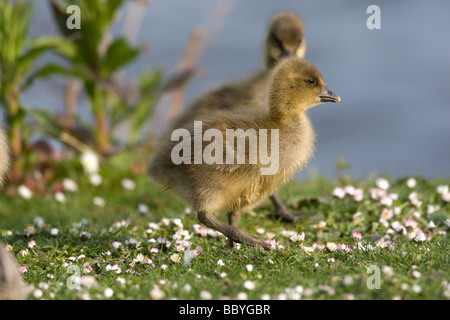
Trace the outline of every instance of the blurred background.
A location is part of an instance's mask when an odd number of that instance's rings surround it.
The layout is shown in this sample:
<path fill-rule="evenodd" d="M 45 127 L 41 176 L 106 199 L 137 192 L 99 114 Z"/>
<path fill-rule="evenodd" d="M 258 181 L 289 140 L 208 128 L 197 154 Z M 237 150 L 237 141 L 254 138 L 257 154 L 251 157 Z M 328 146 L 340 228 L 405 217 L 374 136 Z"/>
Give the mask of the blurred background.
<path fill-rule="evenodd" d="M 138 23 L 134 34 L 134 44 L 145 47 L 144 52 L 125 68 L 125 77 L 132 82 L 143 68 L 160 68 L 165 79 L 178 75 L 183 66 L 195 65 L 195 73 L 176 100 L 179 105 L 174 107 L 173 91 L 163 95 L 156 106 L 153 116 L 146 129 L 149 135 L 161 133 L 170 110 L 184 109 L 192 99 L 213 87 L 249 74 L 260 67 L 265 30 L 270 17 L 279 10 L 293 11 L 303 18 L 306 26 L 307 53 L 305 57 L 319 68 L 328 87 L 340 95 L 343 101 L 338 104 L 324 104 L 310 110 L 309 114 L 317 135 L 317 150 L 307 169 L 299 175 L 299 179 L 307 177 L 309 171 L 314 170 L 331 178 L 335 177 L 338 160 L 351 166 L 345 172 L 352 176 L 364 178 L 372 174 L 383 174 L 399 177 L 419 175 L 429 178 L 450 176 L 450 21 L 450 2 L 410 0 L 388 1 L 281 0 L 212 1 L 200 0 L 154 0 L 150 1 L 133 1 L 137 9 L 131 16 Z M 36 82 L 23 96 L 24 105 L 43 108 L 56 112 L 62 110 L 64 80 L 54 77 Z M 29 32 L 30 36 L 45 36 L 59 33 L 52 19 L 49 3 L 37 0 L 34 5 L 34 13 Z M 381 30 L 370 30 L 366 27 L 367 7 L 375 3 L 381 8 Z M 124 25 L 131 1 L 126 1 L 120 9 L 111 30 L 113 34 L 126 33 Z M 79 99 L 77 109 L 81 117 L 90 118 L 85 101 Z M 201 30 L 201 45 L 188 41 L 195 30 Z M 197 49 L 192 57 L 184 52 L 190 45 Z M 44 61 L 56 58 L 49 54 Z"/>

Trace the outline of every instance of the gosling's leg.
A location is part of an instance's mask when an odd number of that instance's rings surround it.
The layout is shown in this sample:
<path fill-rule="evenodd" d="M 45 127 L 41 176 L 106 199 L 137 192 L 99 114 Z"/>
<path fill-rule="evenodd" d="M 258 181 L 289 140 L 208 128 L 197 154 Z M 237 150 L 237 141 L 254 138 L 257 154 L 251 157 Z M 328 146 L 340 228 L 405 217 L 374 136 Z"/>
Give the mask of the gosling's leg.
<path fill-rule="evenodd" d="M 274 193 L 269 197 L 272 202 L 275 208 L 274 215 L 290 222 L 296 222 L 308 216 L 310 216 L 314 214 L 315 213 L 303 213 L 295 214 L 291 213 L 289 209 L 284 205 L 278 197 L 276 193 Z"/>
<path fill-rule="evenodd" d="M 240 211 L 234 211 L 228 213 L 228 222 L 230 226 L 232 226 L 237 227 L 239 223 L 241 218 L 241 214 Z M 228 238 L 227 243 L 225 247 L 228 249 L 233 249 L 234 245 L 234 241 L 230 238 Z"/>
<path fill-rule="evenodd" d="M 216 230 L 222 233 L 233 241 L 246 244 L 252 246 L 259 246 L 265 249 L 270 249 L 270 245 L 254 237 L 247 233 L 242 231 L 238 228 L 236 226 L 228 225 L 224 223 L 217 219 L 213 213 L 209 213 L 204 211 L 199 211 L 197 214 L 198 218 L 201 222 L 207 226 Z"/>

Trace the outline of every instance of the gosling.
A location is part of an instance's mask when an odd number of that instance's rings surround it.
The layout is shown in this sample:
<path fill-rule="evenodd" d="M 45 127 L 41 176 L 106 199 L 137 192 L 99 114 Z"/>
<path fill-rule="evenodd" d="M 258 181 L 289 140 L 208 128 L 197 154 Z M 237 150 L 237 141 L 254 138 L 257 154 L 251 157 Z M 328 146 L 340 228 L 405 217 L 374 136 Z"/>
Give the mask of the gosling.
<path fill-rule="evenodd" d="M 11 256 L 6 250 L 3 244 L 0 241 L 0 300 L 16 300 L 24 298 L 23 287 L 21 278 L 17 264 Z M 9 150 L 4 133 L 0 127 L 0 186 L 2 185 L 4 176 L 5 176 L 9 166 Z"/>
<path fill-rule="evenodd" d="M 306 50 L 306 41 L 303 36 L 305 27 L 302 19 L 293 13 L 289 12 L 281 12 L 274 15 L 271 19 L 269 23 L 264 45 L 262 69 L 242 79 L 220 86 L 197 98 L 189 105 L 185 112 L 178 117 L 172 125 L 172 130 L 178 128 L 187 123 L 193 123 L 194 120 L 202 120 L 217 110 L 239 112 L 269 112 L 266 102 L 266 97 L 268 89 L 268 81 L 270 70 L 281 59 L 288 56 L 304 57 Z"/>
<path fill-rule="evenodd" d="M 226 111 L 244 113 L 266 113 L 269 111 L 267 103 L 268 81 L 271 68 L 282 58 L 290 56 L 304 57 L 306 50 L 306 41 L 304 38 L 304 33 L 305 27 L 302 19 L 292 12 L 279 12 L 273 16 L 269 22 L 264 44 L 262 63 L 262 69 L 240 80 L 220 86 L 197 98 L 175 121 L 171 127 L 170 133 L 188 123 L 193 124 L 194 121 L 205 120 L 212 114 L 218 111 Z M 275 208 L 274 215 L 282 218 L 288 221 L 296 221 L 305 216 L 301 214 L 293 215 L 281 201 L 275 193 L 269 197 Z"/>
<path fill-rule="evenodd" d="M 7 142 L 6 137 L 1 128 L 0 129 L 0 187 L 3 183 L 3 181 L 9 167 L 9 150 Z"/>
<path fill-rule="evenodd" d="M 231 164 L 225 161 L 208 164 L 204 162 L 195 164 L 196 160 L 192 154 L 190 163 L 174 164 L 172 154 L 177 142 L 172 141 L 163 143 L 150 164 L 148 174 L 152 179 L 170 189 L 186 200 L 197 213 L 197 217 L 203 224 L 224 234 L 228 239 L 226 247 L 233 248 L 233 242 L 270 249 L 269 244 L 239 229 L 240 211 L 250 209 L 269 196 L 283 183 L 292 177 L 294 173 L 304 167 L 314 153 L 315 135 L 311 124 L 306 113 L 307 109 L 324 102 L 339 102 L 341 98 L 326 87 L 320 73 L 312 64 L 301 58 L 289 57 L 279 62 L 270 74 L 268 101 L 269 113 L 264 115 L 235 114 L 227 112 L 216 113 L 202 123 L 202 136 L 210 129 L 219 130 L 224 138 L 228 129 L 241 129 L 246 131 L 253 128 L 259 139 L 263 128 L 272 133 L 275 128 L 279 138 L 274 149 L 272 149 L 272 138 L 268 139 L 267 150 L 275 150 L 278 157 L 278 170 L 270 175 L 261 175 L 261 169 L 268 166 L 263 164 L 259 156 L 257 163 Z M 195 133 L 192 124 L 183 127 L 194 139 L 189 140 L 190 148 L 194 147 Z M 228 225 L 222 222 L 214 215 L 220 212 L 228 212 Z M 250 148 L 245 149 L 245 159 L 251 159 Z M 227 155 L 227 144 L 223 138 L 224 160 Z M 202 145 L 202 154 L 205 154 L 206 146 Z"/>

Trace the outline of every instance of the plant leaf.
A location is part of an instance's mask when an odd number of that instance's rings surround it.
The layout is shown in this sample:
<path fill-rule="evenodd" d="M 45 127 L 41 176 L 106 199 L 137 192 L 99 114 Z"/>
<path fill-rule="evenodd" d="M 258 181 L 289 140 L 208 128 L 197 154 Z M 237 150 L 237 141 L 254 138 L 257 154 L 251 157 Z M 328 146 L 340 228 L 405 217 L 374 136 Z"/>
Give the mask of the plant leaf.
<path fill-rule="evenodd" d="M 69 75 L 73 74 L 70 71 L 63 67 L 59 65 L 51 63 L 50 63 L 43 66 L 37 71 L 30 75 L 26 81 L 21 87 L 21 91 L 23 91 L 30 87 L 34 82 L 36 80 L 39 78 L 43 78 L 56 74 L 65 75 Z"/>
<path fill-rule="evenodd" d="M 127 41 L 123 37 L 116 40 L 110 44 L 106 53 L 103 59 L 102 68 L 102 72 L 104 76 L 106 76 L 116 71 L 134 59 L 141 51 L 138 49 L 131 48 Z"/>

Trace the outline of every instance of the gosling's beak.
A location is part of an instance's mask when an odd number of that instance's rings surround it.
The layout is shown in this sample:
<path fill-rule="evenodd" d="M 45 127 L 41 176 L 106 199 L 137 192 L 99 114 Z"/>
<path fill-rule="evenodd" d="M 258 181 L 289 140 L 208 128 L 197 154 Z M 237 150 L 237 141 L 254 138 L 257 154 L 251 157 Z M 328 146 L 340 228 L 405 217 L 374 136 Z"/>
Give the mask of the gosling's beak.
<path fill-rule="evenodd" d="M 340 97 L 333 92 L 328 88 L 325 86 L 323 86 L 322 89 L 320 96 L 321 102 L 332 102 L 336 103 L 341 101 Z"/>

